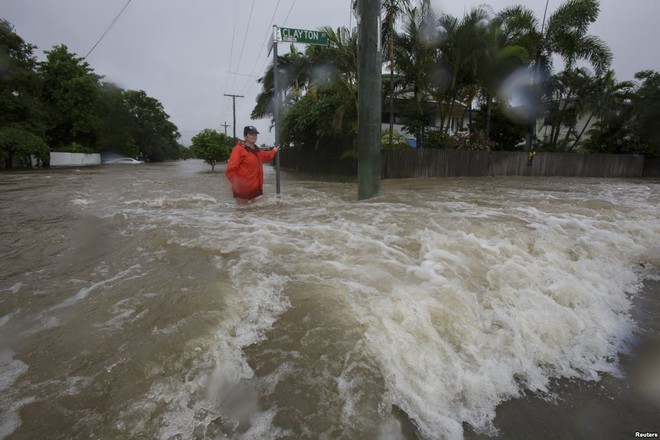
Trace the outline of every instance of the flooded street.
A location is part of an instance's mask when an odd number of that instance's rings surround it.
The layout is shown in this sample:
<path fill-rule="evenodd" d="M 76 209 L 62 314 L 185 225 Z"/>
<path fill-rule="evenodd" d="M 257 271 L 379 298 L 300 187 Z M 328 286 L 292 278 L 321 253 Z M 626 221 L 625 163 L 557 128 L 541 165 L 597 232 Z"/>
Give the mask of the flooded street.
<path fill-rule="evenodd" d="M 660 188 L 659 180 L 510 178 L 411 179 L 382 181 L 380 196 L 358 203 L 356 183 L 323 182 L 285 171 L 282 177 L 282 196 L 276 199 L 274 170 L 266 166 L 266 201 L 237 208 L 219 165 L 214 172 L 200 160 L 173 163 L 0 173 L 0 438 L 13 439 L 323 439 L 604 438 L 635 438 L 635 431 L 660 432 Z"/>

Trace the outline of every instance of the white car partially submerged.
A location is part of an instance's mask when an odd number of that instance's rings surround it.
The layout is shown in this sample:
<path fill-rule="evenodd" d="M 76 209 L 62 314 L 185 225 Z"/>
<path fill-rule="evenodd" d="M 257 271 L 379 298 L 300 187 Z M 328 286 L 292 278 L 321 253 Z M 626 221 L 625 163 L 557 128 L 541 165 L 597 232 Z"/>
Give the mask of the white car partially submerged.
<path fill-rule="evenodd" d="M 128 157 L 119 157 L 121 158 L 112 159 L 102 162 L 105 164 L 126 164 L 133 165 L 142 164 L 145 162 Z"/>

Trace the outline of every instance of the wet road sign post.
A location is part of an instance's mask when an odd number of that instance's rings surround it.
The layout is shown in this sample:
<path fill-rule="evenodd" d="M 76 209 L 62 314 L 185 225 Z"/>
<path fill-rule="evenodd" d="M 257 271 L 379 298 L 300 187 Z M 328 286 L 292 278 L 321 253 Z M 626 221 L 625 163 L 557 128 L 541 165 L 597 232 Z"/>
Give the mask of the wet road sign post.
<path fill-rule="evenodd" d="M 322 31 L 279 27 L 275 25 L 273 27 L 273 36 L 269 48 L 269 55 L 271 50 L 273 51 L 273 81 L 274 91 L 273 95 L 274 103 L 275 131 L 275 145 L 279 145 L 279 121 L 282 104 L 278 70 L 278 53 L 277 46 L 279 42 L 319 45 L 328 45 L 328 36 L 326 32 Z M 280 197 L 280 152 L 278 151 L 276 158 L 276 189 L 277 197 Z"/>

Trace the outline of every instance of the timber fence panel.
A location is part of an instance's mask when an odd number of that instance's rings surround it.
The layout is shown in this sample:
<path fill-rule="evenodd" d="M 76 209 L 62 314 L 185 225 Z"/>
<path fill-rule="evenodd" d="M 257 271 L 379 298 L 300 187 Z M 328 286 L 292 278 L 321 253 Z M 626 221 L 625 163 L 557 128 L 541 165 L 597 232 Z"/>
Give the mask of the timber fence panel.
<path fill-rule="evenodd" d="M 655 157 L 651 158 L 645 158 L 642 176 L 645 177 L 656 177 L 656 178 L 660 177 L 660 157 Z"/>
<path fill-rule="evenodd" d="M 424 150 L 386 150 L 383 154 L 383 178 L 446 177 L 479 176 L 546 176 L 579 177 L 642 177 L 643 173 L 654 174 L 657 166 L 644 168 L 644 157 L 639 155 L 556 153 L 501 152 L 422 149 Z"/>

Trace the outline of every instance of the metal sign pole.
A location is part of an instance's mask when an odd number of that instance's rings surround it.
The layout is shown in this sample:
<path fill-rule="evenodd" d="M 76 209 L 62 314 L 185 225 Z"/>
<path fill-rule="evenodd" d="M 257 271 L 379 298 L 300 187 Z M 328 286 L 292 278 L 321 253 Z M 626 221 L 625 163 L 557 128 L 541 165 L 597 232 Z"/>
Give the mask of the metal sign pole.
<path fill-rule="evenodd" d="M 279 128 L 280 106 L 280 96 L 278 72 L 278 28 L 274 24 L 273 29 L 273 79 L 274 85 L 273 96 L 275 127 L 275 146 L 279 146 Z M 277 197 L 280 197 L 281 192 L 280 177 L 280 154 L 279 150 L 276 154 L 276 191 Z"/>
<path fill-rule="evenodd" d="M 278 42 L 283 41 L 294 43 L 298 43 L 318 45 L 328 45 L 328 37 L 326 32 L 300 29 L 286 28 L 280 28 L 276 25 L 273 25 L 273 38 L 271 42 L 273 53 L 273 101 L 275 125 L 275 145 L 279 146 L 280 142 L 279 133 L 279 127 L 280 113 L 283 106 L 282 98 L 282 94 L 280 89 L 278 67 Z M 280 197 L 280 152 L 276 152 L 276 189 L 277 197 Z"/>

